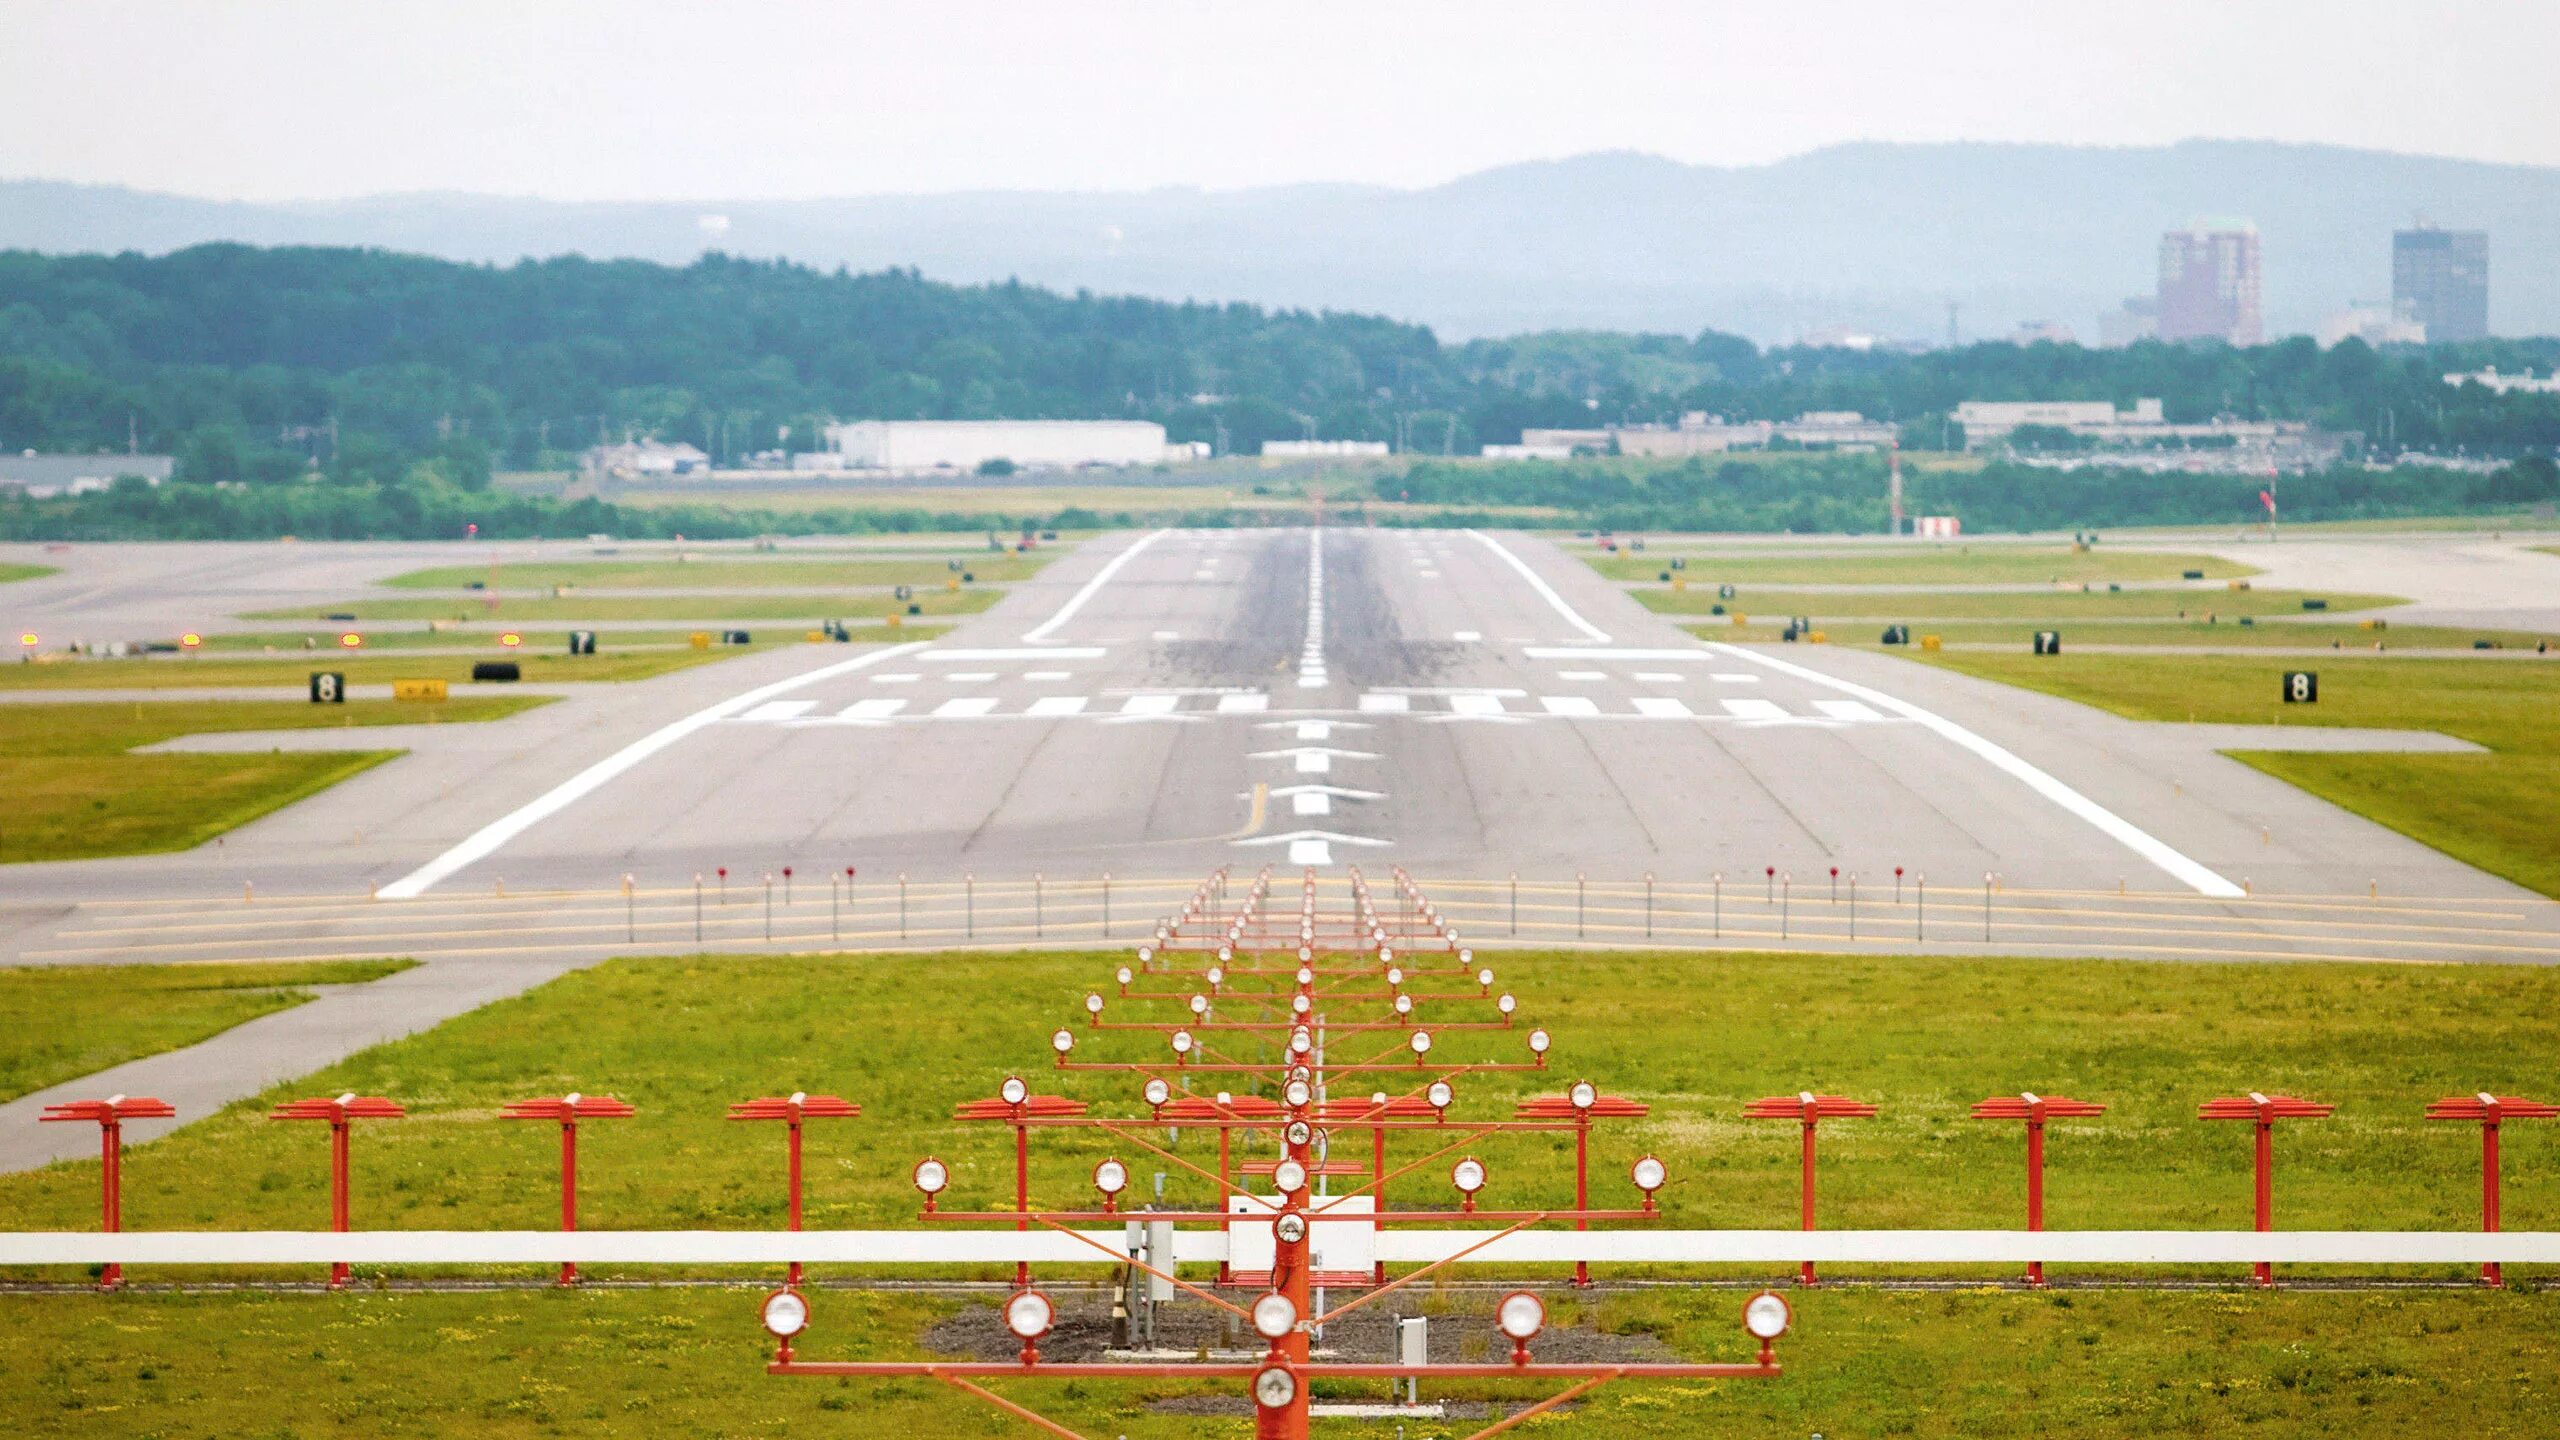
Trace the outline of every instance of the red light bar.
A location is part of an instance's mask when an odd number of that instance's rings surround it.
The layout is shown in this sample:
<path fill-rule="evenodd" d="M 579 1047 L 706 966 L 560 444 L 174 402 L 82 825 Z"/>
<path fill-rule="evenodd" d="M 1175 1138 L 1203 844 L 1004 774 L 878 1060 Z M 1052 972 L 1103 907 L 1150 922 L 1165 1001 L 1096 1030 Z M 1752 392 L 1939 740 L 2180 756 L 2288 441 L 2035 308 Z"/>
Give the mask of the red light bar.
<path fill-rule="evenodd" d="M 2483 1121 L 2494 1117 L 2498 1119 L 2549 1118 L 2560 1117 L 2560 1105 L 2531 1101 L 2517 1097 L 2495 1096 L 2484 1093 L 2476 1096 L 2447 1097 L 2428 1104 L 2425 1118 L 2433 1120 Z"/>
<path fill-rule="evenodd" d="M 40 1121 L 83 1121 L 102 1123 L 107 1121 L 143 1118 L 172 1118 L 177 1112 L 170 1103 L 153 1097 L 114 1096 L 103 1100 L 84 1100 L 44 1106 Z"/>
<path fill-rule="evenodd" d="M 500 1118 L 554 1120 L 631 1117 L 636 1111 L 627 1103 L 609 1096 L 570 1095 L 505 1103 Z"/>
<path fill-rule="evenodd" d="M 2020 1120 L 2041 1116 L 2046 1119 L 2088 1117 L 2104 1113 L 2107 1107 L 2102 1103 L 2077 1100 L 2066 1097 L 2027 1094 L 2016 1096 L 1995 1096 L 1976 1103 L 1970 1113 L 1970 1118 Z"/>
<path fill-rule="evenodd" d="M 852 1118 L 861 1115 L 860 1105 L 832 1095 L 804 1095 L 796 1097 L 761 1097 L 749 1101 L 731 1103 L 727 1119 L 739 1120 L 790 1119 L 795 1113 L 802 1118 Z"/>
<path fill-rule="evenodd" d="M 1568 1096 L 1538 1097 L 1518 1102 L 1515 1108 L 1515 1119 L 1570 1120 L 1586 1114 L 1591 1117 L 1631 1117 L 1649 1114 L 1649 1106 L 1620 1097 L 1601 1095 L 1588 1107 L 1576 1107 Z"/>
<path fill-rule="evenodd" d="M 2241 1097 L 2222 1097 L 2204 1102 L 2199 1108 L 2199 1118 L 2209 1120 L 2225 1119 L 2248 1120 L 2283 1118 L 2317 1118 L 2329 1116 L 2336 1107 L 2332 1104 L 2310 1101 L 2287 1095 L 2253 1094 Z"/>
<path fill-rule="evenodd" d="M 406 1115 L 405 1109 L 396 1102 L 383 1097 L 346 1095 L 332 1098 L 321 1097 L 288 1102 L 272 1111 L 269 1118 L 275 1120 L 336 1120 L 342 1118 L 400 1118 Z"/>
<path fill-rule="evenodd" d="M 1802 1093 L 1794 1096 L 1769 1097 L 1747 1103 L 1744 1113 L 1746 1118 L 1819 1119 L 1828 1118 L 1862 1118 L 1875 1116 L 1878 1106 L 1838 1096 Z"/>
<path fill-rule="evenodd" d="M 1058 1096 L 1031 1095 L 1018 1107 L 998 1098 L 967 1102 L 955 1109 L 955 1120 L 1006 1120 L 1017 1116 L 1038 1117 L 1081 1116 L 1087 1112 L 1085 1103 Z"/>

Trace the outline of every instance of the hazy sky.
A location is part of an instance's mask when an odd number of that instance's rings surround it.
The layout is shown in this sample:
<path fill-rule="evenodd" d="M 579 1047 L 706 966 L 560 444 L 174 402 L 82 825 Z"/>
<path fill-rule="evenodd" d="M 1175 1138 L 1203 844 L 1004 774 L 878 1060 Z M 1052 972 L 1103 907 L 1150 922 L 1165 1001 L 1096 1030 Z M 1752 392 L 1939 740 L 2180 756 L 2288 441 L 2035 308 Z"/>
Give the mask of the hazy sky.
<path fill-rule="evenodd" d="M 2145 144 L 2202 136 L 2315 141 L 2504 161 L 2560 164 L 2560 6 L 2541 0 L 1939 0 L 1766 0 L 1756 4 L 1479 0 L 1442 4 L 1297 0 L 1274 4 L 935 0 L 917 4 L 322 0 L 0 0 L 0 176 L 110 182 L 224 198 L 279 199 L 435 188 L 579 198 L 793 197 L 1002 187 L 1080 189 L 1348 180 L 1419 186 L 1509 161 L 1630 147 L 1699 163 L 1760 163 L 1837 141 L 1969 139 Z"/>

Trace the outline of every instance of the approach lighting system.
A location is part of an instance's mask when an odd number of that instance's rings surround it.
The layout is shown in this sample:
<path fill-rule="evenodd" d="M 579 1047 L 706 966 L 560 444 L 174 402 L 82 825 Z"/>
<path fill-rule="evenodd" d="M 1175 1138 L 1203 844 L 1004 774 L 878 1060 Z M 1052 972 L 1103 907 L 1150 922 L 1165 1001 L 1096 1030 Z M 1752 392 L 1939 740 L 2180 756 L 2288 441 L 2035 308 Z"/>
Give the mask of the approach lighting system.
<path fill-rule="evenodd" d="M 1284 1089 L 1285 1104 L 1294 1109 L 1303 1109 L 1311 1103 L 1313 1096 L 1311 1086 L 1304 1080 L 1292 1078 L 1286 1085 Z"/>
<path fill-rule="evenodd" d="M 1551 1036 L 1542 1028 L 1532 1029 L 1528 1037 L 1529 1048 L 1534 1055 L 1545 1056 L 1551 1045 Z"/>
<path fill-rule="evenodd" d="M 1090 1015 L 1099 1016 L 1104 1008 L 1104 998 L 1097 993 L 1089 993 L 1085 1000 L 1085 1007 Z"/>
<path fill-rule="evenodd" d="M 1304 1120 L 1292 1120 L 1283 1132 L 1286 1139 L 1292 1145 L 1303 1146 L 1312 1143 L 1314 1136 L 1313 1127 Z"/>
<path fill-rule="evenodd" d="M 1274 1168 L 1272 1175 L 1275 1186 L 1284 1194 L 1296 1194 L 1304 1189 L 1308 1178 L 1306 1168 L 1302 1163 L 1294 1159 L 1282 1159 Z"/>
<path fill-rule="evenodd" d="M 1012 1296 L 1003 1307 L 1004 1320 L 1008 1330 L 1018 1338 L 1028 1341 L 1035 1340 L 1049 1332 L 1054 1320 L 1054 1305 L 1045 1295 L 1035 1290 L 1026 1290 Z"/>
<path fill-rule="evenodd" d="M 1506 991 L 1497 998 L 1496 1005 L 1498 1012 L 1507 1018 L 1516 1012 L 1517 1005 L 1516 998 Z"/>
<path fill-rule="evenodd" d="M 807 1329 L 810 1309 L 805 1299 L 792 1289 L 772 1291 L 764 1300 L 761 1311 L 764 1328 L 778 1339 L 787 1340 Z"/>
<path fill-rule="evenodd" d="M 1075 1037 L 1071 1031 L 1061 1027 L 1051 1036 L 1051 1043 L 1054 1051 L 1062 1057 L 1071 1052 L 1075 1044 Z"/>
<path fill-rule="evenodd" d="M 1452 1183 L 1461 1194 L 1470 1197 L 1481 1191 L 1487 1181 L 1487 1171 L 1483 1163 L 1475 1157 L 1469 1156 L 1456 1163 L 1451 1172 Z"/>
<path fill-rule="evenodd" d="M 1417 1030 L 1411 1034 L 1410 1047 L 1417 1058 L 1427 1055 L 1432 1047 L 1432 1040 L 1427 1031 Z"/>
<path fill-rule="evenodd" d="M 1308 1223 L 1303 1215 L 1295 1211 L 1282 1214 L 1275 1222 L 1275 1234 L 1280 1242 L 1286 1244 L 1295 1244 L 1305 1239 Z"/>
<path fill-rule="evenodd" d="M 342 648 L 350 649 L 359 648 L 363 645 L 363 637 L 358 633 L 350 631 L 342 633 L 337 639 Z"/>
<path fill-rule="evenodd" d="M 949 1176 L 946 1164 L 935 1158 L 928 1158 L 918 1162 L 913 1171 L 913 1185 L 922 1193 L 929 1197 L 937 1195 L 947 1187 Z"/>
<path fill-rule="evenodd" d="M 1020 1106 L 1028 1099 L 1029 1093 L 1027 1084 L 1020 1077 L 1008 1077 L 1000 1086 L 1000 1096 L 1008 1106 Z"/>
<path fill-rule="evenodd" d="M 1445 1111 L 1454 1100 L 1454 1090 L 1450 1083 L 1444 1080 L 1436 1080 L 1431 1083 L 1426 1092 L 1428 1103 L 1437 1111 Z"/>
<path fill-rule="evenodd" d="M 1097 1164 L 1093 1172 L 1093 1182 L 1096 1189 L 1107 1197 L 1116 1197 L 1127 1188 L 1129 1177 L 1128 1170 L 1124 1163 L 1115 1158 L 1108 1158 Z"/>
<path fill-rule="evenodd" d="M 1161 1078 L 1150 1078 L 1144 1085 L 1142 1093 L 1147 1104 L 1152 1108 L 1159 1108 L 1171 1099 L 1171 1085 Z"/>
<path fill-rule="evenodd" d="M 1258 1372 L 1253 1381 L 1253 1391 L 1256 1402 L 1265 1409 L 1277 1410 L 1289 1406 L 1296 1396 L 1299 1385 L 1295 1376 L 1288 1368 L 1275 1365 Z"/>
<path fill-rule="evenodd" d="M 1170 1038 L 1171 1047 L 1177 1055 L 1187 1057 L 1194 1047 L 1194 1039 L 1187 1030 L 1176 1030 Z"/>
<path fill-rule="evenodd" d="M 1535 1337 L 1542 1330 L 1546 1317 L 1543 1302 L 1534 1294 L 1524 1291 L 1515 1291 L 1503 1297 L 1497 1306 L 1496 1317 L 1497 1328 L 1507 1337 L 1516 1342 L 1524 1342 Z"/>
<path fill-rule="evenodd" d="M 1792 1322 L 1791 1307 L 1781 1295 L 1765 1291 L 1752 1296 L 1743 1308 L 1743 1325 L 1751 1335 L 1764 1342 L 1773 1341 L 1788 1332 Z"/>
<path fill-rule="evenodd" d="M 1630 1177 L 1635 1186 L 1650 1199 L 1666 1183 L 1667 1171 L 1662 1161 L 1650 1154 L 1640 1158 L 1631 1166 Z"/>
<path fill-rule="evenodd" d="M 1274 1290 L 1262 1296 L 1253 1303 L 1250 1312 L 1252 1325 L 1256 1333 L 1267 1339 L 1276 1341 L 1290 1334 L 1295 1328 L 1299 1319 L 1298 1308 L 1288 1295 Z"/>
<path fill-rule="evenodd" d="M 1482 968 L 1476 972 L 1476 981 L 1480 988 L 1489 990 L 1493 984 L 1494 976 L 1490 968 Z"/>
<path fill-rule="evenodd" d="M 1596 1102 L 1598 1095 L 1597 1088 L 1587 1081 L 1577 1081 L 1570 1088 L 1568 1095 L 1570 1101 L 1576 1110 L 1587 1112 Z"/>

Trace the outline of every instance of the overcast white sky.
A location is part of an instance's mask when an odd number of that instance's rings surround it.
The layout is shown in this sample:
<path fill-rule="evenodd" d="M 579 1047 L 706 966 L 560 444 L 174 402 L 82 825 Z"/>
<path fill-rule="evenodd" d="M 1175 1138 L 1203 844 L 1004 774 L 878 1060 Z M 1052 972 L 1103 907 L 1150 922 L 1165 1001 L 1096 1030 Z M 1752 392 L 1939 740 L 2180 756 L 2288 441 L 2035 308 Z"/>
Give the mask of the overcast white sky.
<path fill-rule="evenodd" d="M 211 197 L 283 200 L 436 188 L 574 198 L 768 198 L 989 188 L 1108 189 L 1345 180 L 1419 186 L 1510 161 L 1627 147 L 1706 164 L 1760 163 L 1838 141 L 1963 139 L 2146 144 L 2199 136 L 2315 141 L 2513 162 L 2560 163 L 2560 6 L 2541 0 L 1939 0 L 1768 0 L 1755 4 L 1551 0 L 1034 3 L 711 3 L 707 0 L 420 0 L 416 3 L 268 3 L 264 0 L 0 0 L 0 176 L 118 183 Z"/>

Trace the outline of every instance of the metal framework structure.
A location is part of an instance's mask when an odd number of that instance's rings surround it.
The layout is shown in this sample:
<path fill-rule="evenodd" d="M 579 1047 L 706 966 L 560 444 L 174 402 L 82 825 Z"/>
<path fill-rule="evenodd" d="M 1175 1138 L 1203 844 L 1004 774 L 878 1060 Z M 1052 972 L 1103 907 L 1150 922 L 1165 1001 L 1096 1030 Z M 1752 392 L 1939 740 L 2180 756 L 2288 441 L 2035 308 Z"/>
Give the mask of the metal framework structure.
<path fill-rule="evenodd" d="M 1771 1378 L 1781 1372 L 1772 1347 L 1791 1320 L 1783 1299 L 1763 1292 L 1745 1303 L 1745 1327 L 1759 1347 L 1749 1362 L 1682 1364 L 1545 1364 L 1529 1348 L 1545 1322 L 1544 1303 L 1525 1289 L 1502 1297 L 1494 1318 L 1510 1354 L 1495 1364 L 1355 1363 L 1315 1359 L 1311 1339 L 1321 1329 L 1508 1237 L 1548 1225 L 1654 1221 L 1665 1168 L 1649 1155 L 1629 1167 L 1639 1205 L 1599 1209 L 1589 1199 L 1589 1135 L 1596 1120 L 1643 1115 L 1645 1108 L 1577 1080 L 1562 1093 L 1518 1102 L 1510 1119 L 1453 1120 L 1457 1082 L 1482 1073 L 1546 1071 L 1551 1041 L 1543 1029 L 1520 1030 L 1514 1003 L 1403 871 L 1382 899 L 1355 868 L 1334 904 L 1310 869 L 1292 902 L 1277 896 L 1267 867 L 1233 895 L 1227 871 L 1213 872 L 1114 976 L 1113 997 L 1087 995 L 1082 1029 L 1061 1026 L 1048 1039 L 1057 1071 L 1123 1074 L 1139 1081 L 1140 1117 L 1107 1116 L 1011 1076 L 995 1096 L 961 1105 L 955 1118 L 1009 1127 L 1016 1161 L 1009 1209 L 944 1208 L 950 1167 L 930 1155 L 914 1167 L 925 1220 L 1054 1232 L 1235 1318 L 1267 1345 L 1259 1359 L 1231 1362 L 1049 1362 L 1039 1352 L 1057 1312 L 1021 1261 L 1002 1317 L 1021 1348 L 1011 1361 L 852 1362 L 802 1358 L 795 1345 L 810 1320 L 808 1302 L 790 1285 L 766 1297 L 765 1320 L 778 1345 L 768 1373 L 790 1376 L 921 1376 L 942 1382 L 1058 1436 L 1076 1433 L 982 1383 L 1008 1377 L 1235 1380 L 1248 1384 L 1260 1440 L 1305 1440 L 1314 1383 L 1333 1379 L 1547 1379 L 1561 1389 L 1475 1433 L 1497 1435 L 1617 1379 Z M 1471 1149 L 1493 1135 L 1567 1133 L 1575 1139 L 1575 1202 L 1567 1209 L 1480 1209 L 1489 1170 Z M 1319 1271 L 1315 1227 L 1346 1226 L 1374 1237 L 1389 1225 L 1446 1225 L 1459 1216 L 1484 1227 L 1473 1240 L 1390 1281 L 1383 1261 Z M 1181 1279 L 1169 1254 L 1129 1254 L 1072 1227 L 1134 1217 L 1152 1227 L 1218 1225 L 1237 1248 L 1268 1255 L 1267 1270 L 1223 1264 L 1213 1286 Z M 1081 1131 L 1122 1147 L 1093 1165 L 1096 1205 L 1034 1205 L 1031 1189 L 1031 1133 Z M 1217 1208 L 1123 1210 L 1133 1151 L 1215 1188 Z M 1389 1209 L 1389 1182 L 1446 1163 L 1458 1210 Z M 1214 1170 L 1149 1131 L 1209 1130 L 1218 1145 Z M 1507 1034 L 1523 1040 L 1527 1059 L 1450 1058 L 1449 1050 Z M 1144 1036 L 1164 1048 L 1153 1058 L 1077 1058 L 1077 1051 Z M 1422 1151 L 1411 1158 L 1390 1157 L 1396 1141 Z M 1356 1292 L 1328 1306 L 1322 1291 Z"/>
<path fill-rule="evenodd" d="M 2108 1108 L 2103 1104 L 2061 1097 L 2045 1097 L 2029 1091 L 2013 1097 L 1995 1096 L 1976 1103 L 1969 1118 L 2025 1121 L 2027 1144 L 2027 1211 L 2029 1232 L 2044 1232 L 2045 1129 L 2050 1119 L 2096 1117 Z M 2025 1283 L 2039 1288 L 2045 1284 L 2043 1260 L 2029 1262 Z"/>
<path fill-rule="evenodd" d="M 552 1121 L 560 1127 L 561 1230 L 565 1233 L 577 1231 L 576 1175 L 577 1171 L 577 1129 L 584 1120 L 631 1117 L 636 1112 L 630 1104 L 611 1097 L 591 1097 L 572 1092 L 564 1096 L 512 1102 L 502 1108 L 501 1119 Z M 561 1262 L 558 1283 L 567 1287 L 578 1283 L 578 1270 L 575 1261 Z"/>
<path fill-rule="evenodd" d="M 91 1122 L 99 1125 L 101 1140 L 101 1231 L 114 1234 L 122 1230 L 121 1176 L 122 1158 L 122 1123 L 127 1119 L 170 1118 L 178 1113 L 172 1105 L 155 1097 L 132 1097 L 119 1094 L 100 1100 L 85 1100 L 45 1106 L 39 1122 Z M 122 1282 L 122 1264 L 109 1260 L 101 1269 L 99 1285 L 102 1290 L 116 1289 Z"/>
<path fill-rule="evenodd" d="M 2426 1112 L 2426 1119 L 2474 1122 L 2480 1124 L 2482 1137 L 2482 1231 L 2495 1234 L 2501 1230 L 2501 1126 L 2510 1119 L 2543 1119 L 2560 1117 L 2560 1105 L 2482 1092 L 2472 1096 L 2447 1097 L 2431 1103 Z M 2501 1265 L 2493 1259 L 2482 1264 L 2481 1283 L 2491 1287 L 2504 1287 Z"/>
<path fill-rule="evenodd" d="M 359 1096 L 350 1092 L 336 1097 L 319 1097 L 285 1103 L 270 1113 L 270 1120 L 309 1120 L 326 1122 L 330 1127 L 331 1230 L 344 1233 L 350 1229 L 351 1201 L 350 1133 L 355 1119 L 401 1118 L 407 1113 L 401 1105 L 387 1098 Z M 345 1260 L 331 1263 L 329 1284 L 332 1289 L 344 1287 L 351 1269 Z"/>
<path fill-rule="evenodd" d="M 2272 1230 L 2273 1127 L 2276 1120 L 2294 1118 L 2325 1118 L 2334 1112 L 2335 1105 L 2289 1096 L 2251 1092 L 2243 1097 L 2224 1097 L 2206 1101 L 2199 1107 L 2200 1120 L 2237 1120 L 2253 1122 L 2254 1226 L 2260 1232 Z M 2272 1262 L 2260 1261 L 2253 1265 L 2253 1277 L 2260 1287 L 2270 1287 L 2275 1283 Z"/>

